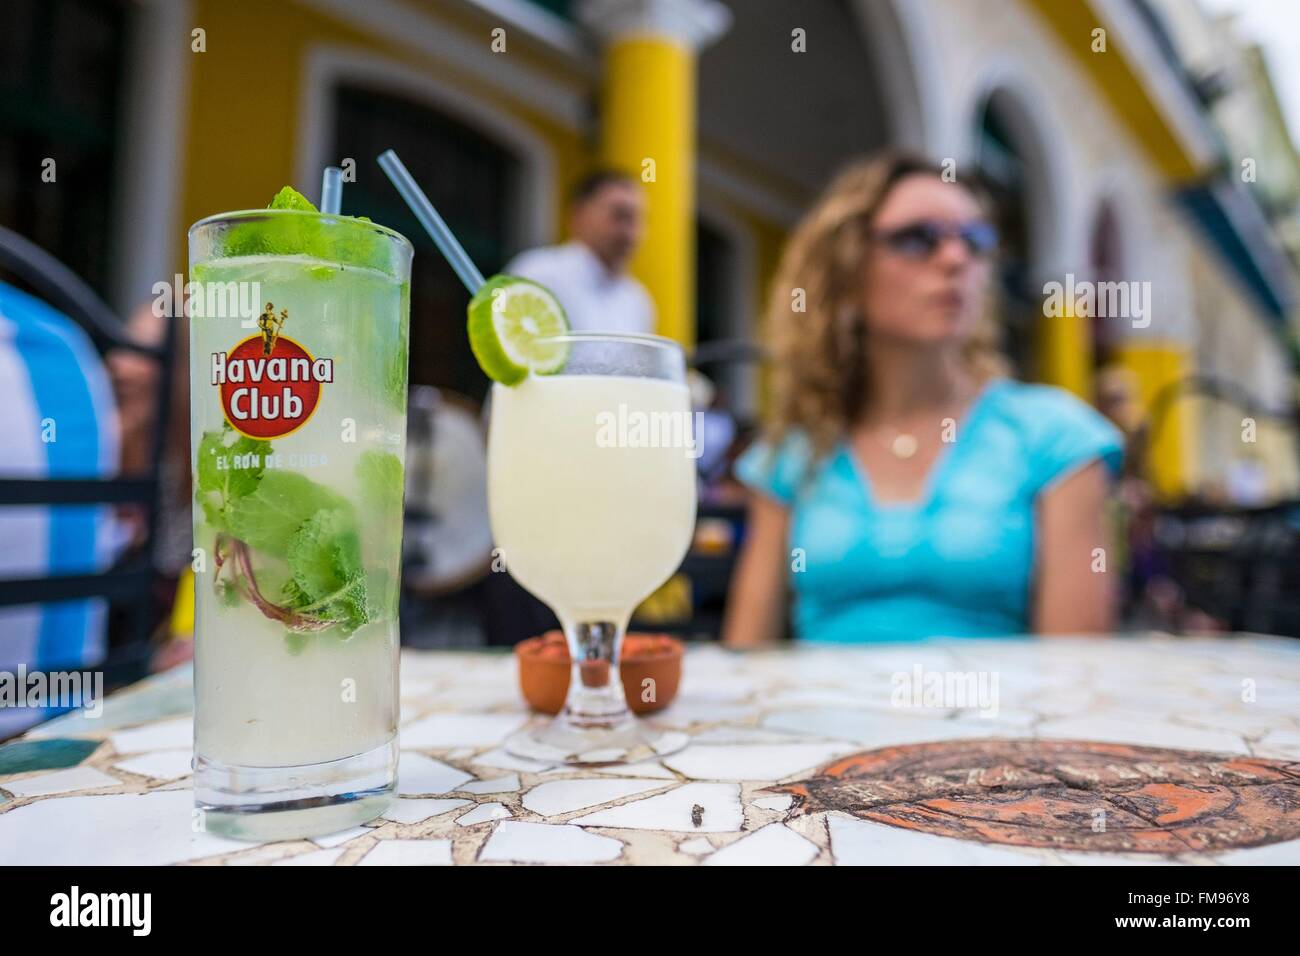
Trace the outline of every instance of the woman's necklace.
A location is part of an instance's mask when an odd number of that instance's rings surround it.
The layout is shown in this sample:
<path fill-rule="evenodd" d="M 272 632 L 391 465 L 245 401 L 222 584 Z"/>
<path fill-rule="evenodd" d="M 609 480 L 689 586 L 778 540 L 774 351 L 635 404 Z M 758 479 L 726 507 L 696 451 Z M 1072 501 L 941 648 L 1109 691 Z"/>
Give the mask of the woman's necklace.
<path fill-rule="evenodd" d="M 886 441 L 881 439 L 882 444 L 896 458 L 900 460 L 909 460 L 916 454 L 919 448 L 919 441 L 915 435 L 895 429 L 890 429 L 893 433 L 893 437 Z"/>
<path fill-rule="evenodd" d="M 873 437 L 883 445 L 897 460 L 908 461 L 916 455 L 920 448 L 920 442 L 917 434 L 900 430 L 891 426 L 882 426 L 891 436 L 886 438 L 873 433 Z"/>

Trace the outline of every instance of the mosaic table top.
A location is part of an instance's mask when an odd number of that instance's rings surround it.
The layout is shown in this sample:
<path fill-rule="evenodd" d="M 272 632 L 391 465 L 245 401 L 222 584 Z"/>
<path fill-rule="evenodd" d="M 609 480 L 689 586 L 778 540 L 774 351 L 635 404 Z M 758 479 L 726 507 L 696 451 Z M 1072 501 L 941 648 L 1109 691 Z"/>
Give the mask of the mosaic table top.
<path fill-rule="evenodd" d="M 529 717 L 517 690 L 514 658 L 500 653 L 403 652 L 400 796 L 385 816 L 369 825 L 314 839 L 262 844 L 239 843 L 192 830 L 190 672 L 181 667 L 111 697 L 98 720 L 72 713 L 0 747 L 0 864 L 169 864 L 372 865 L 395 864 L 978 864 L 1019 865 L 1300 863 L 1300 642 L 1269 638 L 1181 639 L 1146 637 L 1091 641 L 1069 639 L 949 642 L 852 648 L 804 647 L 743 655 L 704 645 L 688 651 L 679 697 L 655 719 L 693 734 L 688 748 L 648 763 L 578 770 L 522 760 L 505 753 L 500 743 Z"/>

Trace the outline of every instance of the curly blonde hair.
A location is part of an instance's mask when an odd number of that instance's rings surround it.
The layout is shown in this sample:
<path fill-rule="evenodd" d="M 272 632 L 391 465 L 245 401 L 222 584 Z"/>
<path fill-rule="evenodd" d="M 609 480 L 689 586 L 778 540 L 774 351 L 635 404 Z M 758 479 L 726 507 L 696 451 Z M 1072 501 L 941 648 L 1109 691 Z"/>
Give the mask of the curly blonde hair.
<path fill-rule="evenodd" d="M 767 437 L 774 447 L 794 429 L 805 432 L 818 458 L 830 450 L 864 414 L 870 393 L 865 354 L 865 322 L 860 309 L 862 267 L 868 251 L 871 223 L 892 188 L 904 177 L 920 174 L 944 178 L 942 168 L 920 157 L 899 153 L 889 153 L 856 162 L 840 172 L 788 238 L 770 289 L 765 328 L 772 365 L 772 392 Z M 962 352 L 980 380 L 1006 373 L 1006 363 L 997 348 L 997 326 L 988 307 Z M 973 195 L 987 207 L 988 197 L 979 187 L 966 185 Z M 795 290 L 802 290 L 804 311 L 794 310 Z"/>

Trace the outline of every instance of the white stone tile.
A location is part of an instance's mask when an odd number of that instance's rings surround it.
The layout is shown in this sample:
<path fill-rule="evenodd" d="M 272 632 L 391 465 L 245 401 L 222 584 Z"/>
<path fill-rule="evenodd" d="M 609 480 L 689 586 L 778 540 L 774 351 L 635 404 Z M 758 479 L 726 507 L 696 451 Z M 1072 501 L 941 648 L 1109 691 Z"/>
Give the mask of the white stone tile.
<path fill-rule="evenodd" d="M 226 839 L 193 830 L 194 816 L 193 794 L 187 790 L 144 793 L 62 797 L 42 800 L 0 814 L 0 864 L 54 866 L 163 865 L 249 849 L 254 844 Z"/>
<path fill-rule="evenodd" d="M 110 741 L 117 752 L 123 754 L 132 754 L 155 750 L 193 748 L 193 722 L 191 717 L 183 717 L 164 721 L 114 733 L 109 736 Z"/>
<path fill-rule="evenodd" d="M 434 799 L 398 798 L 383 815 L 384 819 L 404 824 L 413 824 L 468 805 L 471 801 L 463 799 Z"/>
<path fill-rule="evenodd" d="M 446 759 L 451 760 L 462 760 L 471 757 L 475 752 L 475 748 L 471 747 L 461 747 L 448 751 L 445 755 Z"/>
<path fill-rule="evenodd" d="M 387 839 L 379 841 L 362 859 L 358 865 L 363 866 L 423 866 L 436 865 L 447 866 L 452 865 L 451 841 L 447 839 L 429 840 Z"/>
<path fill-rule="evenodd" d="M 403 683 L 412 678 L 443 680 L 454 675 L 461 654 L 457 652 L 432 652 L 403 647 L 400 653 L 400 675 Z"/>
<path fill-rule="evenodd" d="M 759 690 L 759 685 L 751 678 L 734 674 L 726 675 L 709 674 L 694 671 L 683 673 L 678 692 L 679 697 L 702 701 L 736 702 L 744 700 Z"/>
<path fill-rule="evenodd" d="M 462 685 L 454 683 L 439 688 L 423 698 L 428 705 L 436 705 L 441 711 L 452 708 L 463 713 L 473 713 L 510 708 L 523 717 L 529 716 L 516 682 L 511 680 L 488 684 L 470 684 Z"/>
<path fill-rule="evenodd" d="M 837 865 L 1040 865 L 1045 860 L 1032 854 L 1014 849 L 922 833 L 835 813 L 828 815 L 832 855 Z"/>
<path fill-rule="evenodd" d="M 271 866 L 331 866 L 346 852 L 346 848 L 338 847 L 311 851 L 273 862 Z"/>
<path fill-rule="evenodd" d="M 119 780 L 92 767 L 78 766 L 40 775 L 16 780 L 0 781 L 0 788 L 9 792 L 16 798 L 42 796 L 115 786 L 119 785 Z"/>
<path fill-rule="evenodd" d="M 473 779 L 472 775 L 458 768 L 422 754 L 401 751 L 399 762 L 397 792 L 402 795 L 414 796 L 428 794 L 441 794 L 453 791 L 466 782 Z"/>
<path fill-rule="evenodd" d="M 1259 755 L 1292 760 L 1300 760 L 1300 730 L 1292 729 L 1277 729 L 1270 732 L 1260 739 L 1254 748 L 1254 752 Z"/>
<path fill-rule="evenodd" d="M 515 792 L 520 789 L 520 780 L 517 773 L 511 773 L 504 776 L 483 780 L 479 780 L 459 786 L 458 791 L 481 795 L 498 793 Z"/>
<path fill-rule="evenodd" d="M 1039 738 L 1075 739 L 1226 753 L 1249 753 L 1249 749 L 1242 738 L 1238 735 L 1178 725 L 1154 719 L 1146 721 L 1102 714 L 1087 714 L 1072 718 L 1045 720 L 1036 729 Z"/>
<path fill-rule="evenodd" d="M 1300 865 L 1300 839 L 1262 846 L 1235 850 L 1213 855 L 1214 862 L 1224 865 L 1242 865 L 1295 866 Z"/>
<path fill-rule="evenodd" d="M 191 762 L 193 755 L 192 750 L 187 748 L 156 751 L 135 756 L 115 763 L 114 768 L 160 780 L 176 780 L 189 775 L 192 771 Z"/>
<path fill-rule="evenodd" d="M 677 776 L 657 761 L 653 760 L 627 764 L 615 764 L 591 767 L 592 772 L 604 775 L 625 776 L 671 780 L 676 780 Z M 561 770 L 570 770 L 571 768 L 565 767 Z"/>
<path fill-rule="evenodd" d="M 889 672 L 907 671 L 917 667 L 936 670 L 953 668 L 956 660 L 950 646 L 940 642 L 926 642 L 899 643 L 883 642 L 851 646 L 835 643 L 817 645 L 819 658 L 824 659 L 824 669 L 830 671 L 832 684 L 836 675 L 842 681 L 847 676 L 855 676 L 866 671 Z"/>
<path fill-rule="evenodd" d="M 802 735 L 767 729 L 759 727 L 731 725 L 724 724 L 708 728 L 692 735 L 691 744 L 784 744 L 805 742 L 808 738 Z"/>
<path fill-rule="evenodd" d="M 977 708 L 971 709 L 958 709 L 953 712 L 952 719 L 968 724 L 996 726 L 999 731 L 1007 727 L 1029 728 L 1040 719 L 1040 715 L 1033 711 L 999 705 L 991 715 L 987 715 Z"/>
<path fill-rule="evenodd" d="M 1260 737 L 1270 734 L 1279 728 L 1278 716 L 1274 713 L 1262 710 L 1251 710 L 1248 705 L 1240 705 L 1236 708 L 1220 707 L 1209 708 L 1195 712 L 1187 712 L 1185 708 L 1174 712 L 1176 723 L 1249 737 Z"/>
<path fill-rule="evenodd" d="M 818 855 L 819 848 L 813 843 L 781 823 L 771 823 L 715 852 L 704 861 L 705 866 L 747 865 L 804 866 Z"/>
<path fill-rule="evenodd" d="M 816 708 L 803 710 L 784 710 L 771 713 L 762 721 L 765 728 L 853 742 L 866 749 L 903 744 L 984 737 L 1022 737 L 1030 735 L 1028 728 L 985 719 L 962 721 L 938 719 L 910 714 L 901 717 L 897 714 L 836 708 Z"/>
<path fill-rule="evenodd" d="M 374 833 L 374 828 L 363 826 L 356 826 L 329 834 L 312 837 L 312 842 L 322 847 L 330 848 L 339 846 L 357 837 Z"/>
<path fill-rule="evenodd" d="M 1017 703 L 1023 707 L 1044 715 L 1059 717 L 1065 717 L 1088 712 L 1096 703 L 1097 693 L 1088 687 L 1051 689 L 1042 693 L 1025 696 L 1018 699 Z"/>
<path fill-rule="evenodd" d="M 878 710 L 889 706 L 888 699 L 882 701 L 877 697 L 850 688 L 819 686 L 787 687 L 772 694 L 760 695 L 758 702 L 768 709 L 815 707 L 830 707 Z"/>
<path fill-rule="evenodd" d="M 24 736 L 30 739 L 81 737 L 104 739 L 113 730 L 190 712 L 193 705 L 192 666 L 188 662 L 161 673 L 145 678 L 134 686 L 112 694 L 105 699 L 102 712 L 92 717 L 85 708 L 67 712 L 30 729 Z"/>
<path fill-rule="evenodd" d="M 662 788 L 665 784 L 663 780 L 645 779 L 593 779 L 588 778 L 550 781 L 535 786 L 522 798 L 522 805 L 528 810 L 548 817 L 576 811 L 600 805 L 641 793 Z"/>
<path fill-rule="evenodd" d="M 472 759 L 471 763 L 497 769 L 512 770 L 525 772 L 538 773 L 544 772 L 552 768 L 554 764 L 516 756 L 509 753 L 502 747 L 498 747 L 484 753 Z"/>
<path fill-rule="evenodd" d="M 730 783 L 694 783 L 683 785 L 667 793 L 646 798 L 579 817 L 571 822 L 589 826 L 660 830 L 684 832 L 734 832 L 741 829 L 743 818 L 739 800 L 739 785 Z"/>
<path fill-rule="evenodd" d="M 695 856 L 702 856 L 714 852 L 713 844 L 703 837 L 696 837 L 682 842 L 678 846 L 679 851 Z"/>
<path fill-rule="evenodd" d="M 664 765 L 692 779 L 724 780 L 751 780 L 774 781 L 817 766 L 854 749 L 851 745 L 835 743 L 799 743 L 795 744 L 709 745 L 692 744 L 678 753 L 662 758 Z"/>
<path fill-rule="evenodd" d="M 759 714 L 756 707 L 704 700 L 685 699 L 680 696 L 664 710 L 654 715 L 654 722 L 658 725 L 676 728 L 685 728 L 699 722 L 710 723 L 732 721 L 744 721 L 752 719 Z"/>
<path fill-rule="evenodd" d="M 410 676 L 404 673 L 401 675 L 400 690 L 400 698 L 405 699 L 429 699 L 431 703 L 434 692 L 439 686 L 439 682 L 433 679 Z"/>
<path fill-rule="evenodd" d="M 510 810 L 499 802 L 491 802 L 479 805 L 474 809 L 457 818 L 456 823 L 461 826 L 470 826 L 491 821 L 509 818 L 513 816 Z"/>
<path fill-rule="evenodd" d="M 793 798 L 790 794 L 760 798 L 752 801 L 753 805 L 762 809 L 781 812 L 788 810 L 792 804 Z"/>
<path fill-rule="evenodd" d="M 401 745 L 409 749 L 438 749 L 467 746 L 490 746 L 499 744 L 527 721 L 527 716 L 519 713 L 493 714 L 436 713 L 401 728 Z"/>
<path fill-rule="evenodd" d="M 761 667 L 755 667 L 762 655 L 734 652 L 714 644 L 694 644 L 687 647 L 682 670 L 684 683 L 689 679 L 702 680 L 715 678 L 723 680 L 742 675 L 753 677 L 763 676 Z"/>
<path fill-rule="evenodd" d="M 481 851 L 479 859 L 486 862 L 507 861 L 529 863 L 594 863 L 615 860 L 620 856 L 623 846 L 621 841 L 605 836 L 588 833 L 581 828 L 570 824 L 550 824 L 515 821 L 506 821 L 499 824 Z"/>

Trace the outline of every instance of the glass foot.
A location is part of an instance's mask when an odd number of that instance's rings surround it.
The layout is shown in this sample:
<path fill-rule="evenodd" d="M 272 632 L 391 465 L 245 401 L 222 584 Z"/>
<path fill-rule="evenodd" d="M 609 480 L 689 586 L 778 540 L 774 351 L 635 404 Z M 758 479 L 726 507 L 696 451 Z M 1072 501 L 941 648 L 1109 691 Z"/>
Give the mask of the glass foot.
<path fill-rule="evenodd" d="M 397 738 L 371 751 L 327 763 L 288 767 L 234 767 L 196 756 L 194 781 L 196 804 L 204 830 L 234 839 L 256 841 L 289 840 L 332 833 L 370 821 L 381 815 L 392 802 L 397 776 L 398 746 Z"/>
<path fill-rule="evenodd" d="M 630 716 L 609 726 L 580 726 L 562 714 L 554 719 L 533 722 L 507 739 L 504 745 L 507 751 L 516 756 L 548 763 L 582 765 L 638 762 L 673 753 L 683 748 L 689 741 L 689 735 L 679 731 L 664 730 Z"/>

